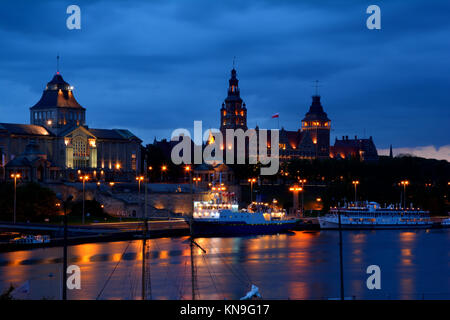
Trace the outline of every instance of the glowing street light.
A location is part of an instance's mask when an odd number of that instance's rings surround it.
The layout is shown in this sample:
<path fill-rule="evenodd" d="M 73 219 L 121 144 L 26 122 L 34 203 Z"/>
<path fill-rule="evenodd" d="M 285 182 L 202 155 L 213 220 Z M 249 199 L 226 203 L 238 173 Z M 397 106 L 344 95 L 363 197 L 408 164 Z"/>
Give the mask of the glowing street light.
<path fill-rule="evenodd" d="M 90 179 L 88 175 L 83 175 L 85 176 L 80 176 L 79 178 L 83 183 L 83 193 L 82 210 L 82 224 L 86 223 L 85 222 L 85 182 Z"/>
<path fill-rule="evenodd" d="M 355 205 L 356 207 L 357 197 L 357 186 L 360 182 L 357 180 L 353 180 L 355 181 L 352 181 L 353 186 L 354 184 L 355 192 Z"/>
<path fill-rule="evenodd" d="M 11 173 L 11 178 L 15 179 L 14 180 L 14 208 L 13 223 L 16 224 L 16 193 L 17 179 L 22 177 L 20 173 L 13 173 L 12 175 Z"/>
<path fill-rule="evenodd" d="M 137 176 L 136 179 L 137 182 L 138 180 L 138 202 L 139 210 L 141 210 L 141 205 L 140 188 L 141 182 L 144 181 L 144 176 Z"/>
<path fill-rule="evenodd" d="M 296 185 L 289 187 L 289 191 L 293 192 L 293 207 L 295 211 L 296 214 L 298 210 L 298 193 L 302 191 L 303 191 L 303 187 Z M 302 214 L 303 216 L 303 212 L 302 210 Z"/>
<path fill-rule="evenodd" d="M 201 180 L 201 177 L 193 177 L 193 180 L 196 184 L 196 189 L 198 186 L 198 182 L 202 181 Z"/>
<path fill-rule="evenodd" d="M 163 181 L 163 175 L 166 170 L 167 172 L 167 166 L 165 165 L 164 164 L 161 168 L 161 181 Z"/>
<path fill-rule="evenodd" d="M 404 204 L 403 206 L 406 210 L 406 186 L 409 185 L 410 182 L 407 180 L 403 180 L 399 183 L 402 185 L 403 185 L 403 200 Z"/>
<path fill-rule="evenodd" d="M 254 202 L 253 201 L 252 198 L 253 200 L 253 183 L 254 183 L 258 180 L 255 178 L 249 178 L 248 181 L 250 183 L 251 189 L 251 199 L 250 203 Z"/>
<path fill-rule="evenodd" d="M 302 216 L 304 212 L 304 192 L 302 192 L 302 198 L 301 212 Z M 302 191 L 304 190 L 304 184 L 308 181 L 305 179 L 299 179 L 299 181 L 301 184 Z"/>

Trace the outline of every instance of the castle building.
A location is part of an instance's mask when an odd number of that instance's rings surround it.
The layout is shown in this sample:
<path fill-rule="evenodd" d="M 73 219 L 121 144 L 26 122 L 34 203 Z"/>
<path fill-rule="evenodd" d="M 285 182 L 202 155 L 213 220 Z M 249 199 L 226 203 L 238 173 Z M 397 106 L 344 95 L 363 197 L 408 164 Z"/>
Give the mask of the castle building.
<path fill-rule="evenodd" d="M 10 173 L 4 169 L 16 172 L 23 172 L 25 179 L 38 177 L 38 181 L 53 181 L 63 179 L 76 179 L 74 172 L 82 171 L 102 175 L 108 176 L 113 171 L 117 176 L 133 178 L 141 168 L 141 140 L 129 131 L 125 129 L 97 129 L 86 127 L 86 109 L 79 104 L 73 95 L 73 87 L 65 81 L 58 71 L 47 84 L 39 101 L 30 108 L 30 124 L 20 124 L 0 123 L 0 133 L 1 177 L 8 178 Z M 27 172 L 39 172 L 35 174 L 26 178 Z M 27 164 L 27 168 L 20 169 L 20 164 Z M 28 161 L 32 155 L 34 160 Z M 38 168 L 32 168 L 35 163 Z M 21 160 L 12 161 L 17 158 Z M 40 160 L 36 160 L 38 155 Z"/>
<path fill-rule="evenodd" d="M 330 142 L 330 126 L 331 122 L 324 111 L 320 101 L 320 96 L 315 95 L 309 110 L 305 116 L 301 123 L 301 129 L 294 131 L 290 131 L 283 128 L 279 131 L 279 150 L 280 160 L 286 161 L 298 158 L 304 159 L 325 158 L 329 158 Z M 224 138 L 224 145 L 230 149 L 231 145 L 225 141 L 226 133 L 226 129 L 238 129 L 247 130 L 247 108 L 240 95 L 236 69 L 231 69 L 231 77 L 229 80 L 228 94 L 220 110 L 220 130 Z M 270 132 L 268 135 L 268 148 L 270 148 Z M 248 148 L 248 143 L 246 143 L 246 151 Z M 260 129 L 256 127 L 256 133 Z"/>
<path fill-rule="evenodd" d="M 336 139 L 334 146 L 330 146 L 331 121 L 324 109 L 321 102 L 321 96 L 316 92 L 312 97 L 312 102 L 304 117 L 299 122 L 299 129 L 295 130 L 287 130 L 282 127 L 279 131 L 279 155 L 280 161 L 289 161 L 297 159 L 327 159 L 331 158 L 340 159 L 345 159 L 356 156 L 363 161 L 369 161 L 378 159 L 377 151 L 372 139 L 361 139 L 349 140 L 348 138 L 341 140 Z M 227 95 L 220 109 L 220 129 L 223 139 L 221 148 L 229 150 L 234 149 L 235 161 L 237 156 L 236 142 L 226 141 L 226 130 L 230 129 L 234 130 L 241 129 L 245 132 L 248 128 L 247 123 L 247 108 L 240 94 L 239 82 L 236 69 L 233 67 L 229 81 Z M 158 142 L 155 140 L 154 145 L 159 146 L 169 155 L 175 143 L 164 141 Z M 246 162 L 249 160 L 249 140 L 254 137 L 250 132 L 245 140 Z M 271 136 L 270 129 L 267 135 L 267 149 L 269 153 L 272 147 Z M 260 135 L 260 129 L 256 125 L 255 132 L 257 140 Z M 215 140 L 211 134 L 207 143 L 211 143 Z"/>
<path fill-rule="evenodd" d="M 348 136 L 343 136 L 341 140 L 336 138 L 334 146 L 331 147 L 330 154 L 330 158 L 341 159 L 357 159 L 363 161 L 378 161 L 378 155 L 376 147 L 373 141 L 372 135 L 369 139 L 362 139 L 355 136 L 355 138 L 350 140 Z"/>
<path fill-rule="evenodd" d="M 320 101 L 320 96 L 315 94 L 312 98 L 313 100 L 309 110 L 306 114 L 302 121 L 302 132 L 308 132 L 312 140 L 315 147 L 315 158 L 328 158 L 330 151 L 330 136 L 331 122 L 327 115 L 324 111 Z"/>
<path fill-rule="evenodd" d="M 330 140 L 331 122 L 321 103 L 321 97 L 317 92 L 312 97 L 312 102 L 307 112 L 301 121 L 301 127 L 293 132 L 282 127 L 279 131 L 279 153 L 280 161 L 288 161 L 296 159 L 326 159 L 330 158 L 343 159 L 347 159 L 351 157 L 357 157 L 362 161 L 372 161 L 378 159 L 377 150 L 372 138 L 368 139 L 348 139 L 348 136 L 342 140 L 336 139 L 334 146 L 330 146 Z M 247 130 L 247 108 L 240 95 L 236 70 L 234 67 L 231 71 L 231 77 L 229 81 L 228 94 L 220 110 L 220 129 L 224 138 L 224 146 L 231 147 L 231 145 L 225 141 L 226 134 L 225 133 L 226 129 L 238 129 Z M 270 135 L 268 132 L 268 150 L 271 146 Z M 255 128 L 258 137 L 259 127 Z M 246 150 L 248 150 L 248 141 L 246 141 Z"/>

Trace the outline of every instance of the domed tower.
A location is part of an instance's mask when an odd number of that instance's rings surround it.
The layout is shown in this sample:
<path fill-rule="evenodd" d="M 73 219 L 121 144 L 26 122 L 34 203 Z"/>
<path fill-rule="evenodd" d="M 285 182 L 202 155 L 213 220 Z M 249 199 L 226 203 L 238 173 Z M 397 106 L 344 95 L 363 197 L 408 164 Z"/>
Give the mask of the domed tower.
<path fill-rule="evenodd" d="M 85 124 L 85 109 L 76 100 L 73 94 L 73 87 L 66 83 L 58 71 L 47 85 L 43 93 L 41 98 L 34 106 L 30 108 L 30 123 L 36 125 L 44 126 L 51 131 L 57 134 L 60 129 L 67 126 L 81 126 Z"/>
<path fill-rule="evenodd" d="M 315 152 L 317 158 L 328 158 L 330 151 L 330 136 L 331 122 L 327 115 L 324 111 L 320 101 L 320 96 L 316 94 L 312 98 L 312 103 L 309 110 L 302 121 L 302 130 L 308 132 L 315 146 Z"/>
<path fill-rule="evenodd" d="M 221 122 L 220 129 L 224 137 L 226 133 L 226 129 L 243 129 L 245 132 L 247 129 L 247 111 L 246 106 L 240 96 L 240 91 L 238 85 L 239 81 L 236 76 L 236 70 L 233 68 L 231 71 L 231 77 L 229 83 L 228 94 L 224 102 L 220 111 L 221 113 Z"/>

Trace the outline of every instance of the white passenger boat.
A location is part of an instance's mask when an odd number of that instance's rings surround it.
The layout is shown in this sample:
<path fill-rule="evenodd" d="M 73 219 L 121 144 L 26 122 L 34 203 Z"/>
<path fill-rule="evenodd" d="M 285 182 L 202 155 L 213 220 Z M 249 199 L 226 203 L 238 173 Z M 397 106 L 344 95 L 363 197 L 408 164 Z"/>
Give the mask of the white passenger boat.
<path fill-rule="evenodd" d="M 335 207 L 330 210 L 329 214 L 318 218 L 321 229 L 335 229 L 339 228 L 339 215 L 342 229 L 386 229 L 409 228 L 428 228 L 432 226 L 432 222 L 428 213 L 430 212 L 412 208 L 410 209 L 396 208 L 392 205 L 383 208 L 377 202 L 365 202 L 361 205 L 352 204 L 339 208 Z"/>

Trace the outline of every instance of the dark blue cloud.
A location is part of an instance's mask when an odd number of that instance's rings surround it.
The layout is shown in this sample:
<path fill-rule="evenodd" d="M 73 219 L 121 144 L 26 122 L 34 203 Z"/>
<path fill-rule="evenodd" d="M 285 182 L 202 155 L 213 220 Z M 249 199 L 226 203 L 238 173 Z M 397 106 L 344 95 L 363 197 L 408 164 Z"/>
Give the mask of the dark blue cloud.
<path fill-rule="evenodd" d="M 233 56 L 237 56 L 237 65 L 242 97 L 247 103 L 250 126 L 276 127 L 269 115 L 279 111 L 281 125 L 292 130 L 299 128 L 301 119 L 309 106 L 313 80 L 320 79 L 323 105 L 332 121 L 332 136 L 372 135 L 380 148 L 391 144 L 400 147 L 449 144 L 450 99 L 448 94 L 450 67 L 449 61 L 450 5 L 444 2 L 430 4 L 425 1 L 378 1 L 382 14 L 382 31 L 369 31 L 365 26 L 365 8 L 371 4 L 358 1 L 289 1 L 285 0 L 223 1 L 55 1 L 8 1 L 0 6 L 0 108 L 3 122 L 28 122 L 28 108 L 39 99 L 42 89 L 55 71 L 55 55 L 60 52 L 62 75 L 74 86 L 77 99 L 87 110 L 88 125 L 94 127 L 127 127 L 149 143 L 155 137 L 168 137 L 173 129 L 181 127 L 191 128 L 194 120 L 203 120 L 205 127 L 219 127 L 219 109 L 224 98 Z M 82 11 L 82 31 L 70 31 L 65 27 L 66 9 L 69 4 L 78 4 Z"/>

